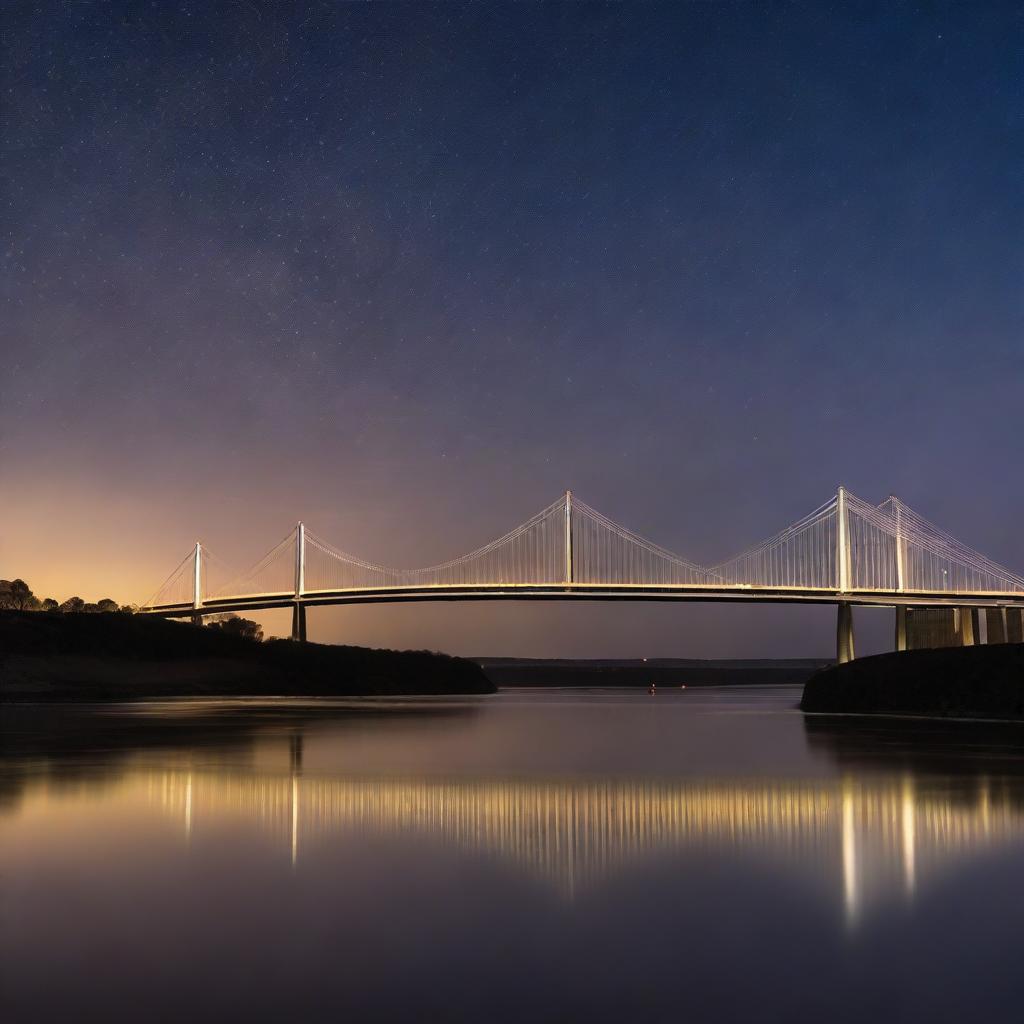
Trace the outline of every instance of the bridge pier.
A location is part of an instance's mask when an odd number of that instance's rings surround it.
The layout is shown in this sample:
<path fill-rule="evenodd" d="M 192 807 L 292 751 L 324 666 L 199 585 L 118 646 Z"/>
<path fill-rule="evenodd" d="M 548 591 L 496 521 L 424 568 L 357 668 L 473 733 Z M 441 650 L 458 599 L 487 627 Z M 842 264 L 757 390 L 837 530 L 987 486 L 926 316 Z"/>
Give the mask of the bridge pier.
<path fill-rule="evenodd" d="M 293 605 L 292 614 L 292 627 L 291 640 L 296 641 L 304 642 L 307 640 L 306 617 L 306 608 L 304 604 L 297 602 Z"/>
<path fill-rule="evenodd" d="M 906 651 L 908 648 L 907 625 L 907 606 L 899 605 L 895 607 L 895 651 Z"/>
<path fill-rule="evenodd" d="M 964 642 L 963 623 L 966 618 L 968 635 L 977 638 L 976 620 L 971 617 L 969 609 L 942 607 L 915 607 L 907 609 L 907 648 L 912 650 L 962 646 Z"/>
<path fill-rule="evenodd" d="M 1014 643 L 1019 643 L 1024 642 L 1024 609 L 1017 607 L 1005 609 L 1006 615 L 1006 636 L 1007 642 Z"/>
<path fill-rule="evenodd" d="M 977 610 L 969 607 L 962 607 L 958 609 L 959 615 L 959 638 L 962 646 L 972 646 L 977 643 L 980 631 L 978 627 L 978 617 Z"/>
<path fill-rule="evenodd" d="M 1007 636 L 1007 630 L 1006 609 L 1000 608 L 987 608 L 986 613 L 986 644 L 1001 644 L 1006 642 Z"/>
<path fill-rule="evenodd" d="M 842 664 L 855 659 L 852 605 L 848 602 L 839 602 L 837 606 L 837 653 L 836 657 L 837 663 Z"/>

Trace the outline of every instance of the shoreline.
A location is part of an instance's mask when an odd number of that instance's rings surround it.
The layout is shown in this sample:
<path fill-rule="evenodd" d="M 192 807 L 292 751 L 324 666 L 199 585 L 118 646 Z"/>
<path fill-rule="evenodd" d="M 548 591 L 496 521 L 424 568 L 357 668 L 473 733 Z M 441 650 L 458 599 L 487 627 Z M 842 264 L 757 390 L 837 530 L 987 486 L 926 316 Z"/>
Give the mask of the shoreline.
<path fill-rule="evenodd" d="M 496 689 L 477 664 L 434 651 L 398 651 L 276 640 L 261 642 L 190 624 L 120 613 L 70 614 L 39 612 L 0 612 L 0 703 L 105 703 L 136 699 L 265 697 L 275 695 L 326 697 L 492 693 Z"/>
<path fill-rule="evenodd" d="M 821 670 L 807 681 L 800 707 L 805 713 L 882 717 L 921 718 L 950 721 L 1024 722 L 1024 644 L 1014 643 L 892 652 L 860 659 Z"/>

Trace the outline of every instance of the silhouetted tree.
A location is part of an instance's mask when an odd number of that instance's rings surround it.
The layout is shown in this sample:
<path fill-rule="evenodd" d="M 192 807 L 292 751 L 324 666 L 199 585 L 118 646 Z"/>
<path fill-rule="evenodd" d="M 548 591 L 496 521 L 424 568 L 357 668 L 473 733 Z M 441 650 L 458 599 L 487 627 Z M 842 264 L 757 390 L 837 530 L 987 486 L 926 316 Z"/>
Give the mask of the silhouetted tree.
<path fill-rule="evenodd" d="M 122 611 L 131 613 L 138 610 L 136 605 L 119 606 L 112 598 L 104 598 L 95 603 L 87 603 L 81 598 L 77 596 L 72 597 L 60 604 L 54 599 L 49 597 L 41 601 L 34 595 L 30 587 L 22 580 L 16 579 L 12 581 L 0 580 L 0 609 L 18 610 L 22 611 L 39 610 L 50 612 L 57 611 L 73 613 L 82 612 L 113 612 Z"/>
<path fill-rule="evenodd" d="M 21 579 L 16 579 L 12 581 L 0 581 L 0 607 L 23 611 L 38 609 L 39 601 L 32 592 L 28 585 Z"/>
<path fill-rule="evenodd" d="M 225 633 L 238 636 L 258 642 L 263 641 L 263 629 L 257 622 L 232 615 L 209 622 L 207 628 L 217 629 Z"/>
<path fill-rule="evenodd" d="M 136 614 L 138 611 L 138 605 L 134 604 L 127 604 L 120 606 L 119 611 L 125 614 Z"/>

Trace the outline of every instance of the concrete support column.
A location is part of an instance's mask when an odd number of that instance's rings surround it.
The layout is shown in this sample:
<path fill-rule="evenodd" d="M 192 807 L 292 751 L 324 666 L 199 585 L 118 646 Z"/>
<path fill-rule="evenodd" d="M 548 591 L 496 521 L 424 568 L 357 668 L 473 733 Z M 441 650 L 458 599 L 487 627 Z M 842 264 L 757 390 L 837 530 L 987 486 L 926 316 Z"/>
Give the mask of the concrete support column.
<path fill-rule="evenodd" d="M 908 649 L 907 638 L 907 610 L 906 606 L 900 605 L 895 607 L 895 651 L 904 651 Z"/>
<path fill-rule="evenodd" d="M 1019 643 L 1024 642 L 1024 609 L 1016 607 L 1006 609 L 1007 637 L 1007 641 L 1013 643 Z"/>
<path fill-rule="evenodd" d="M 965 607 L 959 608 L 959 635 L 962 646 L 971 646 L 976 644 L 977 640 L 977 634 L 975 627 L 976 610 Z"/>
<path fill-rule="evenodd" d="M 296 602 L 293 606 L 292 625 L 291 640 L 305 642 L 307 638 L 306 621 L 306 608 L 304 604 Z"/>
<path fill-rule="evenodd" d="M 836 657 L 837 663 L 842 664 L 853 660 L 855 655 L 852 605 L 848 602 L 839 602 L 837 606 L 837 653 Z"/>
<path fill-rule="evenodd" d="M 926 608 L 916 607 L 907 609 L 907 649 L 913 650 L 929 648 L 960 646 L 962 642 L 961 627 L 961 610 L 954 608 Z"/>
<path fill-rule="evenodd" d="M 1006 642 L 1006 609 L 998 608 L 987 608 L 986 613 L 986 643 L 991 644 L 1001 644 Z"/>

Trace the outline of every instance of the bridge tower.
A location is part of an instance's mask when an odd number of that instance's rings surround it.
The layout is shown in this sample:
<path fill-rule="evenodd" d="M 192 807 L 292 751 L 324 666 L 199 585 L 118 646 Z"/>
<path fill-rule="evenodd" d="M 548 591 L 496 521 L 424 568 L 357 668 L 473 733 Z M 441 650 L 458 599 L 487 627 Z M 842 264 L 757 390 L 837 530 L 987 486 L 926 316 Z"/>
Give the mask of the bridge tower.
<path fill-rule="evenodd" d="M 902 525 L 901 504 L 897 498 L 890 496 L 895 512 L 895 555 L 897 591 L 901 593 L 905 591 L 906 561 L 906 551 Z"/>
<path fill-rule="evenodd" d="M 306 641 L 307 637 L 306 624 L 306 608 L 302 600 L 304 587 L 305 551 L 305 532 L 304 523 L 300 521 L 296 526 L 295 537 L 295 589 L 292 620 L 292 628 L 291 639 L 295 641 Z"/>
<path fill-rule="evenodd" d="M 891 494 L 889 499 L 895 512 L 895 552 L 896 588 L 898 593 L 903 593 L 905 589 L 906 567 L 906 552 L 902 526 L 901 502 Z M 897 605 L 895 609 L 895 651 L 907 651 L 907 608 L 903 605 Z"/>
<path fill-rule="evenodd" d="M 840 597 L 837 607 L 837 662 L 841 664 L 853 660 L 855 656 L 852 604 L 841 599 L 850 589 L 850 574 L 851 552 L 850 535 L 846 489 L 840 485 L 837 492 L 836 511 L 836 550 L 837 590 Z"/>
<path fill-rule="evenodd" d="M 193 614 L 191 620 L 193 625 L 202 626 L 202 616 L 199 610 L 203 602 L 201 569 L 202 563 L 202 549 L 201 544 L 198 540 L 195 545 L 194 554 L 193 583 Z"/>
<path fill-rule="evenodd" d="M 850 589 L 850 567 L 851 553 L 849 519 L 847 493 L 845 488 L 840 486 L 837 493 L 836 510 L 837 523 L 836 546 L 837 588 L 840 594 L 847 594 Z"/>
<path fill-rule="evenodd" d="M 565 557 L 565 566 L 564 581 L 567 585 L 573 583 L 574 576 L 573 567 L 573 543 L 572 520 L 572 491 L 568 489 L 565 493 L 565 521 L 564 525 L 565 535 L 564 539 Z"/>

